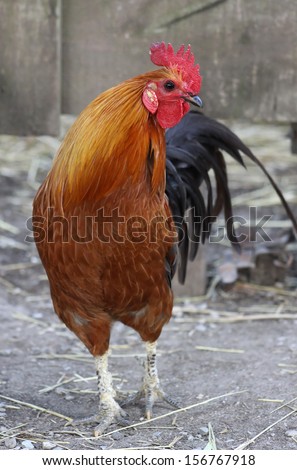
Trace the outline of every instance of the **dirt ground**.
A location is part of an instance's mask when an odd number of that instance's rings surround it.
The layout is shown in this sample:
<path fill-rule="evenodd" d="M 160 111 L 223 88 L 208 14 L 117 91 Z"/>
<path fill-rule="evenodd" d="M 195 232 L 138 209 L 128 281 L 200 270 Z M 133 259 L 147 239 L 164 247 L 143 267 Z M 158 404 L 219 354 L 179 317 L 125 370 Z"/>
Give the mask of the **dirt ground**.
<path fill-rule="evenodd" d="M 143 409 L 138 406 L 128 406 L 131 427 L 112 426 L 108 434 L 95 439 L 90 425 L 65 426 L 69 419 L 87 416 L 97 412 L 97 402 L 95 371 L 92 359 L 78 339 L 62 325 L 53 312 L 47 281 L 34 245 L 23 240 L 29 233 L 26 225 L 35 191 L 46 172 L 59 142 L 51 137 L 23 138 L 0 135 L 0 203 L 1 209 L 0 232 L 0 317 L 1 321 L 0 342 L 0 449 L 16 448 L 55 449 L 114 449 L 118 448 L 157 449 L 204 449 L 209 441 L 209 430 L 213 430 L 218 449 L 297 449 L 296 376 L 297 371 L 296 244 L 291 243 L 281 248 L 291 260 L 285 279 L 269 286 L 252 283 L 243 278 L 227 291 L 214 284 L 218 270 L 231 255 L 227 244 L 208 245 L 207 249 L 209 286 L 208 295 L 194 298 L 177 298 L 172 320 L 164 329 L 159 342 L 158 369 L 163 388 L 179 400 L 183 409 L 175 410 L 162 403 L 154 405 L 155 421 L 143 421 Z M 284 126 L 253 126 L 234 122 L 233 127 L 253 149 L 277 179 L 291 203 L 296 204 L 295 176 L 297 159 L 289 154 L 289 144 Z M 230 186 L 234 195 L 235 213 L 244 214 L 246 205 L 253 205 L 253 199 L 273 215 L 269 233 L 275 242 L 290 228 L 284 213 L 259 171 L 253 167 L 241 176 L 235 165 L 229 163 Z M 116 387 L 122 390 L 136 390 L 141 382 L 144 347 L 136 333 L 118 323 L 113 330 L 110 366 Z"/>

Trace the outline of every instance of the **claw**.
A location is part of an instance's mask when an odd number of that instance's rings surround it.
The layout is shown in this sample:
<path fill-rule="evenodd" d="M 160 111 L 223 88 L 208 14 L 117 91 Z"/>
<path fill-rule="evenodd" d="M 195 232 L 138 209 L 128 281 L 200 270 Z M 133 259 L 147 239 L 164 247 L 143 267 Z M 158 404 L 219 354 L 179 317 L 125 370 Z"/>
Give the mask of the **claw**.
<path fill-rule="evenodd" d="M 103 434 L 108 428 L 112 424 L 118 424 L 124 426 L 130 425 L 129 424 L 128 414 L 115 402 L 114 402 L 117 406 L 112 408 L 102 407 L 98 414 L 88 417 L 79 419 L 75 419 L 65 425 L 68 426 L 68 425 L 77 426 L 83 424 L 92 424 L 96 423 L 97 425 L 94 430 L 94 436 L 98 437 Z"/>
<path fill-rule="evenodd" d="M 181 403 L 179 403 L 179 401 L 175 399 L 166 393 L 162 391 L 163 395 L 162 397 L 164 401 L 165 401 L 170 405 L 177 409 L 181 408 Z"/>
<path fill-rule="evenodd" d="M 115 413 L 111 410 L 104 410 L 104 414 L 99 412 L 99 416 L 101 413 L 100 420 L 100 424 L 97 425 L 94 430 L 94 436 L 97 437 L 101 436 L 107 430 L 110 425 L 116 423 L 125 426 L 129 424 L 128 415 L 125 411 L 120 408 L 119 409 L 117 413 Z"/>
<path fill-rule="evenodd" d="M 100 419 L 99 414 L 95 414 L 97 415 L 94 415 L 82 418 L 74 419 L 72 419 L 72 421 L 66 423 L 65 426 L 78 426 L 82 424 L 90 424 L 97 423 Z"/>
<path fill-rule="evenodd" d="M 151 390 L 146 394 L 145 413 L 146 419 L 151 419 L 153 415 L 153 406 L 156 400 L 156 398 L 160 399 L 164 401 L 175 408 L 180 408 L 180 404 L 173 398 L 162 390 L 162 389 L 158 386 Z"/>
<path fill-rule="evenodd" d="M 131 405 L 138 403 L 143 396 L 143 392 L 141 389 L 140 391 L 124 396 L 119 403 L 121 407 L 124 407 L 133 404 Z"/>
<path fill-rule="evenodd" d="M 153 406 L 156 400 L 159 399 L 164 401 L 170 405 L 177 409 L 181 407 L 180 403 L 162 390 L 158 383 L 151 388 L 147 388 L 147 384 L 144 383 L 141 389 L 137 392 L 133 394 L 126 396 L 120 403 L 121 406 L 127 406 L 133 404 L 133 405 L 139 403 L 141 399 L 145 399 L 145 416 L 148 420 L 152 418 L 153 414 Z"/>

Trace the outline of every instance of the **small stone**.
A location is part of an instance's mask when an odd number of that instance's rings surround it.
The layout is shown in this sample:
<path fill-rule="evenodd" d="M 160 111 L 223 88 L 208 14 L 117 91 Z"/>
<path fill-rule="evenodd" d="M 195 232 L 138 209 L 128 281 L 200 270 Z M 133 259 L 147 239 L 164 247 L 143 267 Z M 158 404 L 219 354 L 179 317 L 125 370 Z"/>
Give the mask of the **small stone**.
<path fill-rule="evenodd" d="M 51 450 L 56 447 L 56 444 L 52 443 L 54 442 L 49 441 L 46 441 L 42 442 L 42 449 L 47 450 Z"/>
<path fill-rule="evenodd" d="M 34 447 L 33 443 L 29 440 L 25 440 L 21 442 L 22 447 L 28 450 L 30 450 L 34 449 Z"/>
<path fill-rule="evenodd" d="M 6 439 L 5 439 L 4 443 L 6 448 L 10 449 L 14 449 L 16 447 L 17 443 L 16 438 L 14 437 L 10 437 Z"/>
<path fill-rule="evenodd" d="M 200 441 L 196 440 L 193 440 L 192 443 L 193 450 L 197 449 L 201 450 L 201 448 L 199 448 L 200 444 L 201 441 L 199 440 Z"/>
<path fill-rule="evenodd" d="M 205 436 L 209 434 L 209 430 L 208 427 L 203 427 L 199 428 L 199 433 L 201 436 Z"/>
<path fill-rule="evenodd" d="M 285 435 L 288 437 L 296 437 L 297 435 L 297 429 L 290 429 L 286 431 Z"/>
<path fill-rule="evenodd" d="M 10 356 L 12 354 L 12 350 L 7 348 L 7 349 L 0 350 L 0 356 Z"/>
<path fill-rule="evenodd" d="M 207 330 L 207 326 L 203 324 L 198 324 L 195 326 L 195 330 L 201 332 L 205 332 Z M 194 331 L 193 329 L 192 331 Z"/>
<path fill-rule="evenodd" d="M 68 400 L 69 401 L 74 399 L 75 397 L 72 395 L 68 393 L 65 395 L 65 400 Z"/>
<path fill-rule="evenodd" d="M 183 309 L 179 306 L 174 306 L 172 311 L 173 315 L 173 317 L 177 318 L 181 318 L 184 314 Z"/>
<path fill-rule="evenodd" d="M 112 438 L 115 440 L 119 440 L 123 438 L 123 436 L 124 438 L 123 433 L 119 432 L 115 432 L 114 434 L 113 432 Z"/>
<path fill-rule="evenodd" d="M 43 319 L 43 314 L 39 312 L 36 312 L 32 314 L 33 318 L 38 319 Z"/>

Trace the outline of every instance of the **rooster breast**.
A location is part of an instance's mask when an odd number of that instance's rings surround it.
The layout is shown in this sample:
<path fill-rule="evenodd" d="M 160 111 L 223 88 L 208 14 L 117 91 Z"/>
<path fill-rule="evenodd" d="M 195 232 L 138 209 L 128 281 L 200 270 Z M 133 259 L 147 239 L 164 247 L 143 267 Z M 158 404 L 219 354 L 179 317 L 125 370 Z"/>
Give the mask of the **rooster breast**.
<path fill-rule="evenodd" d="M 129 194 L 124 190 L 118 190 L 99 204 L 90 205 L 86 204 L 70 214 L 64 213 L 65 224 L 55 218 L 57 214 L 47 212 L 44 230 L 55 238 L 49 243 L 45 240 L 37 244 L 40 256 L 48 275 L 54 307 L 56 312 L 61 319 L 84 343 L 94 355 L 101 354 L 108 347 L 110 326 L 115 321 L 119 321 L 135 329 L 144 341 L 155 341 L 160 334 L 163 326 L 170 319 L 172 308 L 172 293 L 166 273 L 166 258 L 175 245 L 176 235 L 166 197 L 157 193 L 151 198 L 143 188 Z M 36 199 L 35 204 L 35 215 L 43 215 L 38 208 L 43 206 Z"/>

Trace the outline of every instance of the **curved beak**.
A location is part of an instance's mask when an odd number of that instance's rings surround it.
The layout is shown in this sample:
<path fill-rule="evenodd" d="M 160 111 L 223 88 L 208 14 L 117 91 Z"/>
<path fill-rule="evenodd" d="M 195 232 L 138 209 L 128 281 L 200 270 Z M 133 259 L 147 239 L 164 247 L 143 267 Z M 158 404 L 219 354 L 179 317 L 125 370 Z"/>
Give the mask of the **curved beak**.
<path fill-rule="evenodd" d="M 194 105 L 195 106 L 202 108 L 203 107 L 203 103 L 200 97 L 197 95 L 192 96 L 188 95 L 189 96 L 182 96 L 183 99 L 187 102 Z"/>

